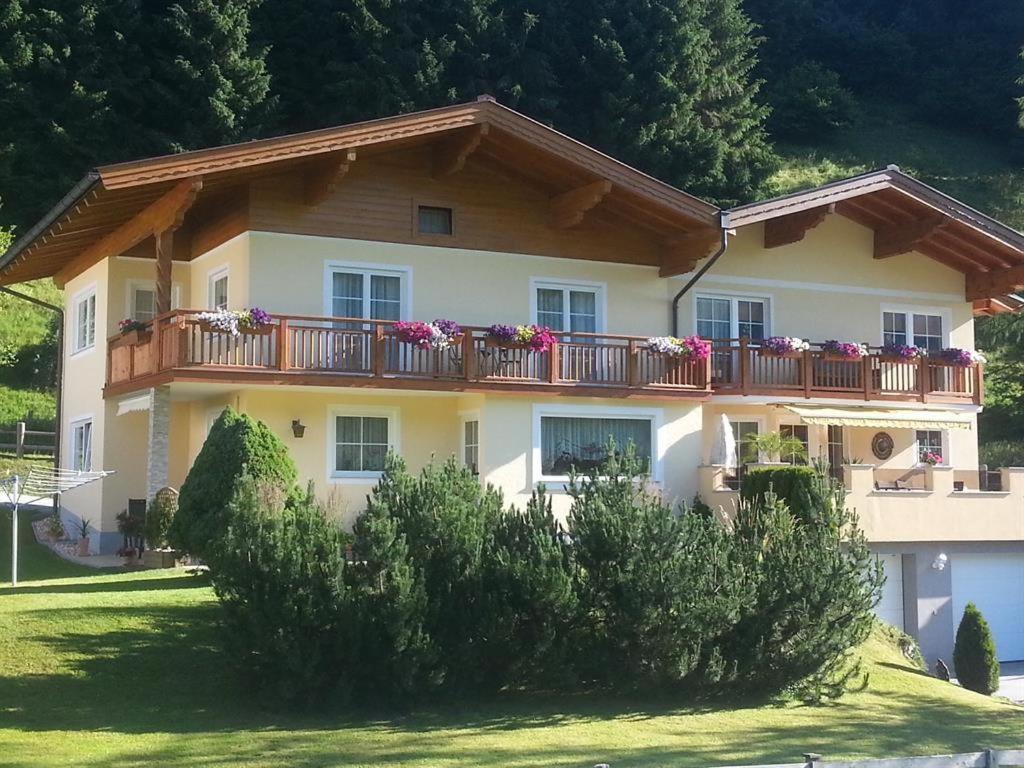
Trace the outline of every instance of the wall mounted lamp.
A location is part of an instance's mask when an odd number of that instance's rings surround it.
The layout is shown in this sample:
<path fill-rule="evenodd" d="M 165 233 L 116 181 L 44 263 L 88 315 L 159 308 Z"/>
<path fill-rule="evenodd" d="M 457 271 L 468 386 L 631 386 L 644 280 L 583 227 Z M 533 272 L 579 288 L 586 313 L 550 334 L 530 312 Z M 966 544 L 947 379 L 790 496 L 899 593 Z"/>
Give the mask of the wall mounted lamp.
<path fill-rule="evenodd" d="M 291 425 L 293 434 L 295 438 L 303 438 L 306 428 L 306 426 L 302 423 L 300 419 L 293 420 Z"/>

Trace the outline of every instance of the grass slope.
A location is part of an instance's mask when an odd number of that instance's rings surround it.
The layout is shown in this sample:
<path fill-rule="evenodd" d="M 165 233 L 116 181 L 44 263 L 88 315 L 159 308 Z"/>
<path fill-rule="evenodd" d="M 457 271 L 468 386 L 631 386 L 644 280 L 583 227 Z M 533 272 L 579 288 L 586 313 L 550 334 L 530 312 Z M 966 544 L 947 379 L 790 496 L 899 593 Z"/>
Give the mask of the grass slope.
<path fill-rule="evenodd" d="M 554 768 L 609 762 L 613 767 L 700 766 L 798 760 L 801 753 L 815 750 L 832 758 L 939 753 L 1018 745 L 1024 742 L 1024 709 L 973 694 L 915 672 L 896 650 L 876 636 L 863 648 L 871 678 L 868 688 L 827 706 L 747 703 L 710 707 L 677 702 L 632 702 L 593 696 L 553 699 L 513 697 L 490 703 L 430 707 L 397 716 L 282 715 L 257 708 L 216 648 L 216 598 L 201 579 L 177 572 L 95 575 L 56 560 L 26 539 L 26 574 L 39 581 L 0 594 L 0 764 L 23 766 L 75 765 L 318 766 Z"/>
<path fill-rule="evenodd" d="M 854 124 L 811 146 L 781 145 L 776 147 L 783 158 L 783 166 L 772 179 L 772 193 L 779 194 L 810 187 L 894 163 L 907 173 L 1018 229 L 1024 229 L 1024 173 L 1001 144 L 915 120 L 899 104 L 866 104 Z"/>

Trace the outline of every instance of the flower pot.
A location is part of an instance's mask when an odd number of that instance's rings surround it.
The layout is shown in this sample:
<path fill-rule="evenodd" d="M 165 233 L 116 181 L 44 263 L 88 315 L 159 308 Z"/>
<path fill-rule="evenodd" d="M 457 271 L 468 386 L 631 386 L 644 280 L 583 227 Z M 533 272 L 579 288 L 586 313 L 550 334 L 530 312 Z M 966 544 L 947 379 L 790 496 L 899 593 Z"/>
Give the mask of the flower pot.
<path fill-rule="evenodd" d="M 859 362 L 864 358 L 860 357 L 849 357 L 827 353 L 823 353 L 822 359 L 829 362 L 837 362 L 854 363 Z"/>
<path fill-rule="evenodd" d="M 111 347 L 115 348 L 123 346 L 136 346 L 149 343 L 152 336 L 152 330 L 133 330 L 122 334 L 111 342 Z"/>
<path fill-rule="evenodd" d="M 265 336 L 269 335 L 273 332 L 274 326 L 272 325 L 265 325 L 260 327 L 250 328 L 244 328 L 240 327 L 239 330 L 240 334 L 248 335 Z"/>
<path fill-rule="evenodd" d="M 778 352 L 761 348 L 763 349 L 759 349 L 759 355 L 766 358 L 781 359 L 802 359 L 804 352 L 795 350 L 786 352 Z"/>
<path fill-rule="evenodd" d="M 90 555 L 90 539 L 87 535 L 79 539 L 78 544 L 77 555 L 80 557 L 86 557 Z"/>
<path fill-rule="evenodd" d="M 177 566 L 179 559 L 179 555 L 177 551 L 170 549 L 148 549 L 143 553 L 142 560 L 143 567 L 150 569 L 172 568 Z"/>

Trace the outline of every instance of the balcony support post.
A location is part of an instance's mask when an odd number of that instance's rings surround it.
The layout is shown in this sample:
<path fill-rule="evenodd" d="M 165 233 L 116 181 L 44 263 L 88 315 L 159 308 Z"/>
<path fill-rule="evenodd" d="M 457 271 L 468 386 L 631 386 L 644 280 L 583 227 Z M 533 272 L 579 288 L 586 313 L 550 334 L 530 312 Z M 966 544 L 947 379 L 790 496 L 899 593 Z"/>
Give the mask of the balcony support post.
<path fill-rule="evenodd" d="M 742 336 L 739 341 L 739 373 L 741 394 L 749 394 L 751 373 L 749 363 L 748 339 Z"/>
<path fill-rule="evenodd" d="M 549 383 L 556 384 L 560 378 L 560 353 L 559 344 L 556 342 L 551 345 L 548 352 L 548 361 L 549 365 L 548 378 Z"/>
<path fill-rule="evenodd" d="M 283 317 L 279 319 L 276 330 L 277 334 L 276 343 L 277 365 L 279 371 L 287 371 L 291 365 L 289 363 L 290 353 L 289 347 L 290 341 L 289 337 L 290 333 L 288 319 Z"/>
<path fill-rule="evenodd" d="M 930 374 L 931 368 L 926 357 L 920 357 L 918 360 L 918 400 L 923 403 L 928 401 L 928 394 L 930 387 Z"/>
<path fill-rule="evenodd" d="M 476 366 L 475 345 L 472 331 L 465 331 L 463 335 L 462 342 L 463 372 L 466 380 L 470 381 L 474 380 L 476 372 Z"/>
<path fill-rule="evenodd" d="M 374 325 L 373 353 L 372 368 L 374 377 L 381 378 L 384 376 L 385 364 L 385 338 L 383 325 Z"/>

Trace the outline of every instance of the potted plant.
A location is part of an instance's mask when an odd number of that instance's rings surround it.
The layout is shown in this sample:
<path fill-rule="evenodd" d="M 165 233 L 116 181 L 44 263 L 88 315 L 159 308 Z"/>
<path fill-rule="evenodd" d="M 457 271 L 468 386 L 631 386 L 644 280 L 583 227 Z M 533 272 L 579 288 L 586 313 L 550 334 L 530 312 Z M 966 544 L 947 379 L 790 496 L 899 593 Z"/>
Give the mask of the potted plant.
<path fill-rule="evenodd" d="M 421 349 L 444 350 L 457 345 L 463 337 L 463 329 L 453 321 L 438 318 L 431 323 L 419 321 L 398 321 L 393 326 L 400 341 L 410 344 Z"/>
<path fill-rule="evenodd" d="M 273 324 L 271 316 L 259 307 L 243 310 L 232 310 L 220 309 L 199 313 L 196 317 L 202 331 L 209 333 L 226 333 L 236 337 L 242 334 L 253 335 L 266 335 L 272 332 Z"/>
<path fill-rule="evenodd" d="M 927 355 L 927 350 L 923 348 L 912 345 L 891 343 L 887 343 L 881 347 L 880 352 L 881 359 L 887 362 L 906 363 L 915 362 Z"/>
<path fill-rule="evenodd" d="M 832 339 L 824 342 L 821 347 L 825 360 L 834 361 L 851 362 L 858 361 L 867 355 L 867 349 L 866 345 L 855 342 L 842 342 Z"/>
<path fill-rule="evenodd" d="M 696 360 L 705 360 L 711 355 L 711 343 L 697 336 L 678 338 L 670 336 L 663 337 L 649 337 L 641 347 L 653 354 L 668 357 Z"/>
<path fill-rule="evenodd" d="M 117 515 L 117 527 L 122 536 L 122 547 L 117 551 L 118 555 L 125 558 L 127 568 L 135 565 L 141 555 L 144 520 L 143 516 L 126 509 Z"/>
<path fill-rule="evenodd" d="M 178 492 L 174 489 L 166 487 L 157 492 L 147 507 L 144 529 L 146 544 L 146 548 L 143 554 L 143 564 L 149 568 L 161 568 L 174 567 L 178 560 L 178 553 L 168 546 L 167 536 L 178 507 Z"/>
<path fill-rule="evenodd" d="M 549 327 L 534 325 L 521 325 L 515 326 L 496 324 L 487 329 L 485 343 L 489 346 L 510 349 L 520 349 L 541 353 L 546 352 L 557 342 L 557 338 Z"/>
<path fill-rule="evenodd" d="M 759 354 L 764 357 L 775 358 L 801 358 L 804 352 L 810 349 L 810 344 L 805 340 L 795 337 L 788 337 L 774 336 L 763 340 L 759 348 Z"/>
<path fill-rule="evenodd" d="M 90 555 L 90 541 L 89 532 L 91 528 L 91 520 L 83 518 L 76 523 L 76 528 L 79 535 L 78 548 L 77 553 L 79 557 L 86 557 Z"/>
<path fill-rule="evenodd" d="M 983 364 L 987 361 L 986 357 L 980 352 L 958 348 L 948 348 L 940 350 L 936 357 L 942 362 L 955 367 L 967 368 L 976 363 Z"/>
<path fill-rule="evenodd" d="M 152 331 L 147 323 L 129 318 L 120 321 L 118 325 L 121 334 L 119 338 L 115 340 L 117 346 L 132 345 L 136 345 L 148 342 L 152 335 Z"/>
<path fill-rule="evenodd" d="M 922 457 L 922 462 L 930 466 L 936 466 L 942 463 L 942 457 L 940 454 L 928 451 Z"/>
<path fill-rule="evenodd" d="M 784 435 L 780 432 L 768 432 L 748 435 L 744 442 L 749 458 L 754 459 L 753 463 L 757 463 L 762 456 L 767 460 L 763 463 L 779 463 L 782 456 L 793 456 L 806 459 L 807 451 L 802 441 L 791 435 Z"/>

